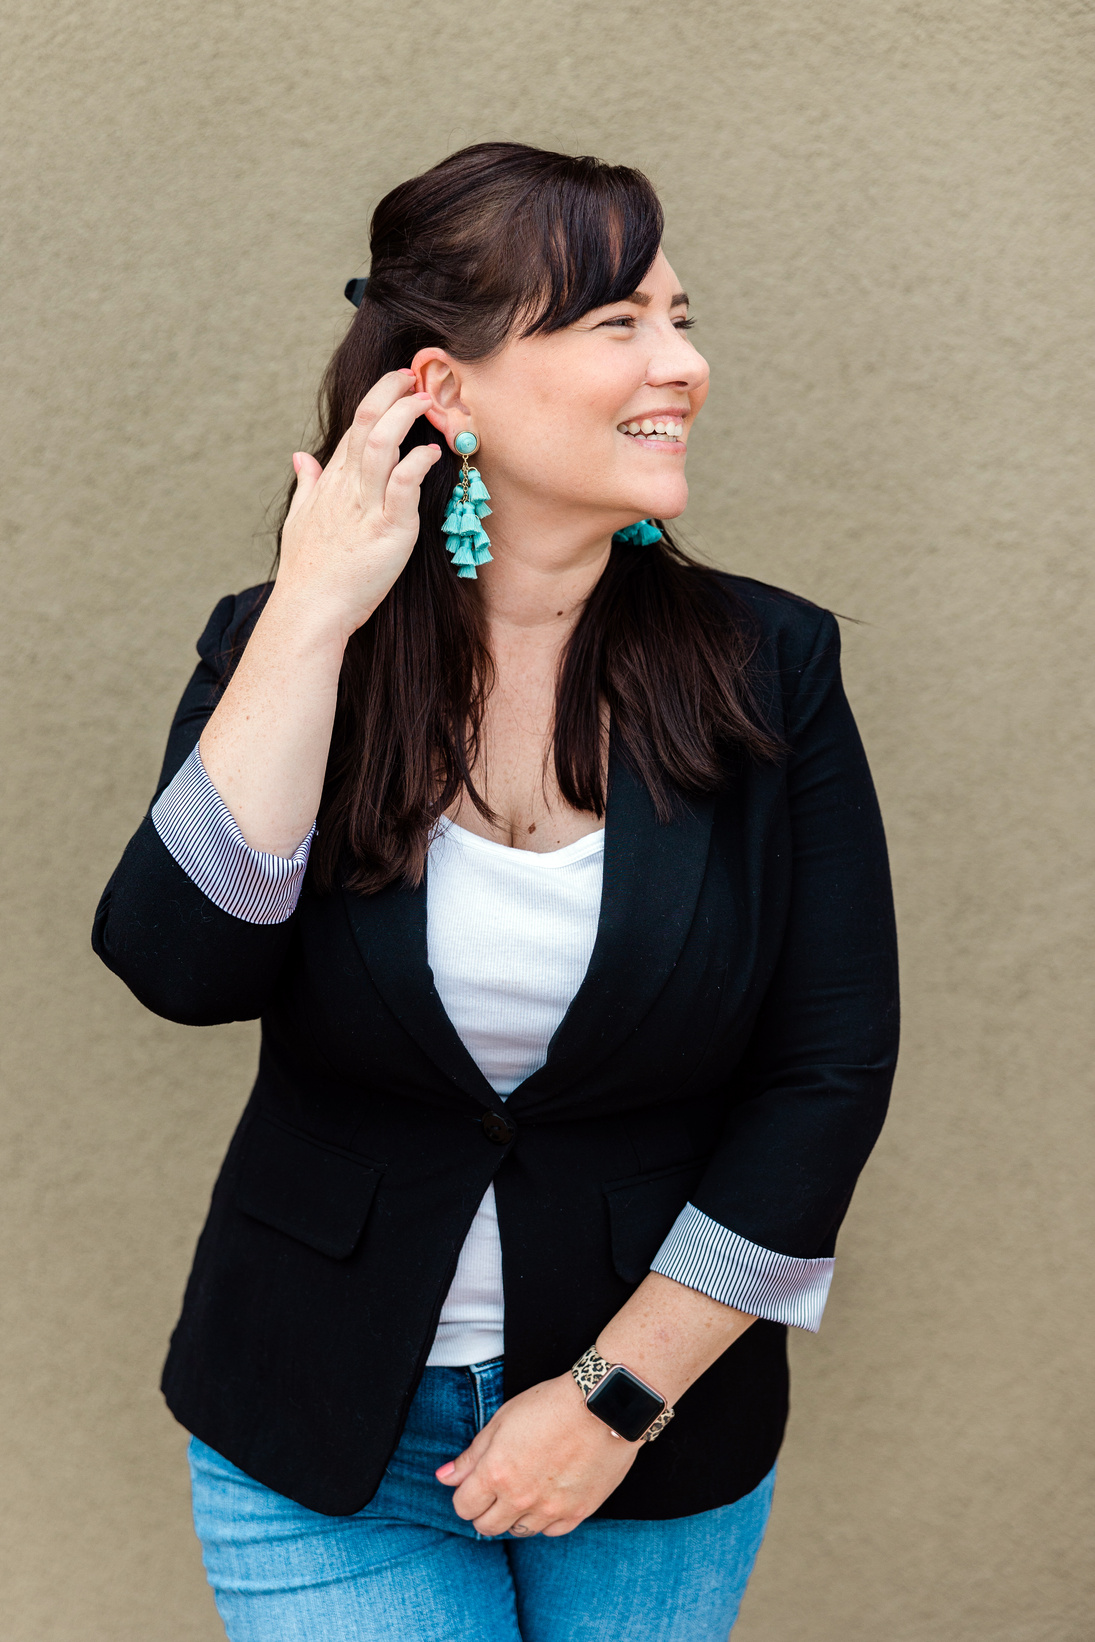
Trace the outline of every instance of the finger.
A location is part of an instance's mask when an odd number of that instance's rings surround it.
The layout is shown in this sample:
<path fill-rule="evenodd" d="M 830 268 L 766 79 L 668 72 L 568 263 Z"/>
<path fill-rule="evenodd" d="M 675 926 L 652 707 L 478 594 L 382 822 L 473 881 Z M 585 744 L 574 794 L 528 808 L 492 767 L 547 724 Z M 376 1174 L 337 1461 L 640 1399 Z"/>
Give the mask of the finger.
<path fill-rule="evenodd" d="M 556 1519 L 553 1514 L 539 1508 L 530 1508 L 518 1513 L 508 1531 L 516 1538 L 532 1538 L 540 1534 Z"/>
<path fill-rule="evenodd" d="M 522 1496 L 518 1494 L 516 1498 L 509 1496 L 504 1500 L 500 1497 L 485 1515 L 494 1522 L 501 1515 L 504 1507 L 510 1518 L 503 1529 L 492 1527 L 491 1532 L 509 1531 L 515 1538 L 529 1538 L 541 1534 L 550 1526 L 564 1517 L 564 1509 L 560 1501 L 550 1497 L 538 1500 L 525 1496 L 526 1502 L 522 1508 L 520 1502 Z"/>
<path fill-rule="evenodd" d="M 470 1519 L 478 1532 L 489 1537 L 496 1537 L 507 1532 L 521 1515 L 511 1502 L 496 1500 L 482 1512 Z"/>
<path fill-rule="evenodd" d="M 398 400 L 374 420 L 359 442 L 353 429 L 347 452 L 347 473 L 352 473 L 355 451 L 358 455 L 362 479 L 368 485 L 370 477 L 381 476 L 385 485 L 392 468 L 399 459 L 399 449 L 415 422 L 432 403 L 430 395 L 416 393 Z"/>
<path fill-rule="evenodd" d="M 494 1489 L 473 1475 L 456 1489 L 452 1497 L 453 1509 L 462 1520 L 473 1521 L 481 1517 L 498 1504 L 498 1497 Z M 511 1507 L 506 1523 L 515 1519 L 517 1512 Z"/>
<path fill-rule="evenodd" d="M 394 406 L 415 392 L 416 382 L 413 372 L 406 369 L 387 373 L 379 379 L 359 403 L 352 422 L 345 437 L 345 462 L 352 463 L 359 460 L 366 439 L 378 420 Z"/>
<path fill-rule="evenodd" d="M 415 390 L 417 380 L 409 368 L 387 373 L 378 380 L 359 403 L 350 425 L 344 432 L 329 460 L 325 471 L 331 473 L 340 471 L 346 466 L 351 439 L 361 441 L 381 414 L 401 398 Z"/>
<path fill-rule="evenodd" d="M 359 403 L 350 425 L 345 431 L 329 461 L 327 471 L 339 471 L 346 465 L 350 442 L 356 433 L 363 439 L 380 415 L 393 404 L 416 388 L 416 380 L 409 368 L 387 373 L 379 379 Z"/>
<path fill-rule="evenodd" d="M 296 483 L 286 518 L 286 524 L 299 512 L 314 489 L 316 483 L 323 471 L 318 461 L 308 453 L 297 451 L 292 458 L 296 477 Z"/>
<path fill-rule="evenodd" d="M 374 423 L 364 439 L 358 465 L 354 467 L 353 448 L 348 447 L 347 462 L 342 474 L 346 483 L 352 486 L 356 483 L 361 504 L 368 511 L 383 509 L 388 484 L 393 470 L 400 460 L 400 448 L 416 420 L 430 404 L 428 396 L 413 395 L 396 403 Z"/>
<path fill-rule="evenodd" d="M 484 1433 L 478 1433 L 469 1448 L 457 1457 L 438 1468 L 435 1472 L 437 1479 L 450 1486 L 459 1487 L 474 1471 L 477 1463 L 487 1445 L 482 1439 Z"/>
<path fill-rule="evenodd" d="M 385 493 L 383 512 L 388 522 L 396 528 L 416 529 L 422 482 L 429 470 L 441 458 L 441 447 L 437 444 L 416 447 L 392 470 Z"/>
<path fill-rule="evenodd" d="M 536 1499 L 534 1491 L 508 1487 L 496 1477 L 487 1482 L 480 1476 L 472 1476 L 453 1498 L 460 1515 L 473 1522 L 479 1532 L 493 1536 L 505 1533 L 519 1522 L 534 1530 L 561 1515 L 559 1504 Z"/>
<path fill-rule="evenodd" d="M 571 1532 L 580 1524 L 578 1520 L 571 1518 L 562 1518 L 551 1522 L 541 1530 L 543 1537 L 560 1537 Z"/>
<path fill-rule="evenodd" d="M 477 1531 L 494 1536 L 508 1532 L 519 1538 L 533 1537 L 560 1517 L 559 1504 L 527 1502 L 522 1508 L 512 1496 L 498 1496 L 489 1507 L 473 1519 Z"/>

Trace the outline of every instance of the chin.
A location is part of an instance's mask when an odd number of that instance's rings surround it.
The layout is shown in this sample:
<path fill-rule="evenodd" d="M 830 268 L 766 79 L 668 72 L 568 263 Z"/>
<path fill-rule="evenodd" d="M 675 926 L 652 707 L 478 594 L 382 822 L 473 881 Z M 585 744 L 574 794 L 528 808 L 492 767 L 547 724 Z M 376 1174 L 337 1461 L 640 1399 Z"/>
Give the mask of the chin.
<path fill-rule="evenodd" d="M 670 492 L 662 491 L 655 495 L 650 495 L 642 502 L 637 504 L 643 517 L 654 518 L 669 522 L 679 517 L 685 510 L 688 498 L 687 489 L 682 490 L 675 488 Z"/>

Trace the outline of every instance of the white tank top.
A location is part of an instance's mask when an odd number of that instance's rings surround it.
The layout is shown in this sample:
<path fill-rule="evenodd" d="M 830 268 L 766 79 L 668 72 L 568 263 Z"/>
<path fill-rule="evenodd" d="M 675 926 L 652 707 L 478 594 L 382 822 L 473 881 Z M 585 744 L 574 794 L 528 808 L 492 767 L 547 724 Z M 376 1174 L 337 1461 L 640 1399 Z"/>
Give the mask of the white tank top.
<path fill-rule="evenodd" d="M 427 875 L 427 954 L 439 997 L 460 1038 L 496 1093 L 503 1099 L 544 1064 L 551 1039 L 586 973 L 596 936 L 603 879 L 604 829 L 560 850 L 541 854 L 497 844 L 443 819 L 429 849 Z M 502 1356 L 504 1307 L 500 1242 L 493 1185 L 486 1192 L 464 1242 L 428 1360 L 428 1366 L 461 1366 Z"/>

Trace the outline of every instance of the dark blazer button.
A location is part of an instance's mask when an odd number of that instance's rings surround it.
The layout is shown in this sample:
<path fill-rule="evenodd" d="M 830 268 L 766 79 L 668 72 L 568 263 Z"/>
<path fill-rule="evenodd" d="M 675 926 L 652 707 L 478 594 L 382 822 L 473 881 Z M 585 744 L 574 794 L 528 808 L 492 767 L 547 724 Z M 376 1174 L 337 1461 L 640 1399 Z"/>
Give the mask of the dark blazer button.
<path fill-rule="evenodd" d="M 487 1111 L 482 1115 L 481 1126 L 487 1138 L 498 1145 L 507 1145 L 513 1140 L 516 1130 L 502 1116 L 492 1111 Z"/>

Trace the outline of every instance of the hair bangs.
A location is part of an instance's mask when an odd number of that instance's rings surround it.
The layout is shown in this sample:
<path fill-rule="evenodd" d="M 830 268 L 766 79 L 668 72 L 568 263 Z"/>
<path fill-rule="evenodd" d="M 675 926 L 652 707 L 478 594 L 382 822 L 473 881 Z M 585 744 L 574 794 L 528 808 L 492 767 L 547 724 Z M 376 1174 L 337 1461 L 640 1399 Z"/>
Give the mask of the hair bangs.
<path fill-rule="evenodd" d="M 664 227 L 663 210 L 651 184 L 641 172 L 585 157 L 561 163 L 555 176 L 541 182 L 528 201 L 515 241 L 525 268 L 539 270 L 538 288 L 525 307 L 528 319 L 521 334 L 551 333 L 565 328 L 592 310 L 626 299 L 638 288 L 658 254 Z"/>

